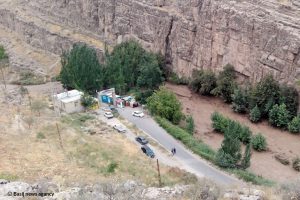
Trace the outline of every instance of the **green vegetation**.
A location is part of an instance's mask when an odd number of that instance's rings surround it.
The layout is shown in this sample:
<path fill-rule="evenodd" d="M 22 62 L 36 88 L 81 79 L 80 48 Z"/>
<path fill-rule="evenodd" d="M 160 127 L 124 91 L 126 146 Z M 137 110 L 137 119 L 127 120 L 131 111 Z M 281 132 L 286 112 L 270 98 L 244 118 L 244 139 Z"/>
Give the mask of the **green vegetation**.
<path fill-rule="evenodd" d="M 202 95 L 211 95 L 211 91 L 216 88 L 216 78 L 215 74 L 211 71 L 207 71 L 202 70 L 198 71 L 194 71 L 193 74 L 193 79 L 190 83 L 189 85 L 190 87 L 193 91 Z"/>
<path fill-rule="evenodd" d="M 263 151 L 267 150 L 267 142 L 264 136 L 260 133 L 258 134 L 253 136 L 252 141 L 251 141 L 253 149 L 257 150 L 258 151 Z"/>
<path fill-rule="evenodd" d="M 166 119 L 157 116 L 155 118 L 159 125 L 163 128 L 171 135 L 175 138 L 179 140 L 190 149 L 195 153 L 208 160 L 213 161 L 215 156 L 215 151 L 209 147 L 209 146 L 198 140 L 197 140 L 190 134 L 186 131 L 173 124 L 169 121 Z"/>
<path fill-rule="evenodd" d="M 36 136 L 37 139 L 45 139 L 46 138 L 44 134 L 45 133 L 39 132 L 38 132 Z"/>
<path fill-rule="evenodd" d="M 224 67 L 223 71 L 221 71 L 217 78 L 217 86 L 216 88 L 212 90 L 212 94 L 219 96 L 227 103 L 233 102 L 232 101 L 232 95 L 234 92 L 235 87 L 236 89 L 235 74 L 234 68 L 233 66 L 228 64 Z"/>
<path fill-rule="evenodd" d="M 183 115 L 181 111 L 181 104 L 177 99 L 175 94 L 163 87 L 160 87 L 160 89 L 154 92 L 152 96 L 150 96 L 147 100 L 147 107 L 151 113 L 151 114 L 160 116 L 161 117 L 165 118 L 173 122 L 174 124 L 178 124 L 182 118 Z"/>
<path fill-rule="evenodd" d="M 82 106 L 86 108 L 87 109 L 89 109 L 95 106 L 96 104 L 97 106 L 97 99 L 96 101 L 94 97 L 89 95 L 90 94 L 84 94 L 81 98 L 81 102 Z"/>
<path fill-rule="evenodd" d="M 250 167 L 251 163 L 251 154 L 252 156 L 251 151 L 251 146 L 249 142 L 246 146 L 245 153 L 244 151 L 244 156 L 241 162 L 241 167 L 242 169 L 246 169 Z"/>
<path fill-rule="evenodd" d="M 0 61 L 4 59 L 8 59 L 8 55 L 7 55 L 5 50 L 3 46 L 1 44 L 0 47 Z"/>
<path fill-rule="evenodd" d="M 19 177 L 15 175 L 5 172 L 1 172 L 0 175 L 0 179 L 3 179 L 9 181 L 15 181 L 19 179 Z"/>
<path fill-rule="evenodd" d="M 299 134 L 300 132 L 300 117 L 298 116 L 297 116 L 293 118 L 291 122 L 289 122 L 288 127 L 289 132 L 294 133 L 295 133 Z"/>
<path fill-rule="evenodd" d="M 15 81 L 14 84 L 25 85 L 37 85 L 44 84 L 45 82 L 44 77 L 43 77 L 39 75 L 34 74 L 32 71 L 25 71 L 20 73 L 20 77 L 19 80 Z"/>
<path fill-rule="evenodd" d="M 232 108 L 234 112 L 241 113 L 245 113 L 247 111 L 248 103 L 246 92 L 240 88 L 236 88 L 238 89 L 235 89 L 233 94 L 232 97 Z"/>
<path fill-rule="evenodd" d="M 116 169 L 118 166 L 118 165 L 115 161 L 111 161 L 113 162 L 110 162 L 106 169 L 106 172 L 109 173 L 114 173 Z"/>
<path fill-rule="evenodd" d="M 288 110 L 286 109 L 286 105 L 284 104 L 280 104 L 282 105 L 275 104 L 269 112 L 269 121 L 271 125 L 282 128 L 286 129 L 290 120 L 290 114 Z"/>
<path fill-rule="evenodd" d="M 247 144 L 250 142 L 252 134 L 251 129 L 250 131 L 249 127 L 242 125 L 238 122 L 230 119 L 223 116 L 217 112 L 214 112 L 211 117 L 212 123 L 212 127 L 213 127 L 215 131 L 217 131 L 221 133 L 225 133 L 227 130 L 230 124 L 235 127 L 234 128 L 237 133 L 236 137 L 242 142 L 245 144 Z"/>
<path fill-rule="evenodd" d="M 103 67 L 98 60 L 96 51 L 84 44 L 74 44 L 73 49 L 69 52 L 64 53 L 61 58 L 62 68 L 60 74 L 60 79 L 65 88 L 74 88 L 92 94 L 103 87 L 103 77 L 104 71 Z"/>
<path fill-rule="evenodd" d="M 260 121 L 261 117 L 261 113 L 258 106 L 256 105 L 255 107 L 251 109 L 249 116 L 250 121 L 256 123 Z"/>
<path fill-rule="evenodd" d="M 236 169 L 227 169 L 227 171 L 232 173 L 236 175 L 239 178 L 243 179 L 244 181 L 253 183 L 258 185 L 273 186 L 275 185 L 275 182 L 269 180 L 264 178 L 261 176 L 256 175 L 246 170 Z"/>
<path fill-rule="evenodd" d="M 238 138 L 239 132 L 239 127 L 232 121 L 230 121 L 224 133 L 224 139 L 222 143 L 221 147 L 217 152 L 215 160 L 217 165 L 223 168 L 237 168 L 240 161 L 242 157 L 241 152 L 241 146 L 240 142 Z"/>
<path fill-rule="evenodd" d="M 172 72 L 169 76 L 167 80 L 170 82 L 174 84 L 181 85 L 188 85 L 189 83 L 188 79 L 184 77 L 182 77 L 180 78 L 176 73 Z"/>
<path fill-rule="evenodd" d="M 188 116 L 186 119 L 186 128 L 187 132 L 191 134 L 192 136 L 195 130 L 195 127 L 194 120 L 192 116 Z"/>

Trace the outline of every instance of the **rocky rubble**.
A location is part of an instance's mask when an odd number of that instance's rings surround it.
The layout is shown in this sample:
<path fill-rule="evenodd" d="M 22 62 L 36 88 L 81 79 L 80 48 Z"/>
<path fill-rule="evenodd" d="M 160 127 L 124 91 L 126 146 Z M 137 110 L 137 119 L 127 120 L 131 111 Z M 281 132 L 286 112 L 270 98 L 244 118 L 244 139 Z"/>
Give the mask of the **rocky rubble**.
<path fill-rule="evenodd" d="M 54 193 L 54 196 L 39 197 L 39 199 L 48 200 L 78 200 L 82 199 L 87 200 L 101 199 L 105 200 L 112 199 L 129 199 L 143 199 L 147 200 L 162 199 L 168 200 L 169 199 L 181 199 L 183 194 L 187 187 L 187 186 L 164 187 L 162 188 L 149 187 L 149 188 L 142 184 L 131 180 L 121 183 L 113 182 L 79 186 L 68 188 L 62 188 L 58 185 L 55 184 L 50 181 L 44 180 L 37 183 L 31 185 L 27 183 L 23 182 L 11 182 L 4 180 L 0 180 L 0 199 L 3 200 L 17 199 L 21 199 L 24 197 L 12 197 L 8 196 L 9 192 L 26 193 Z"/>

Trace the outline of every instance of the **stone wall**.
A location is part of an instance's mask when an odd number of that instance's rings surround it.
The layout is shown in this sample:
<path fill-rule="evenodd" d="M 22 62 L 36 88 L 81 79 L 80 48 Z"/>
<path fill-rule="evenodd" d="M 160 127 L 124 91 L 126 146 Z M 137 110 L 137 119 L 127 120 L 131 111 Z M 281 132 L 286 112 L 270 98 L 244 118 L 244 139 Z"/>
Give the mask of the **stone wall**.
<path fill-rule="evenodd" d="M 273 74 L 277 79 L 285 82 L 294 83 L 300 76 L 300 7 L 295 0 L 285 0 L 285 5 L 276 0 L 237 0 L 233 1 L 223 0 L 192 0 L 188 1 L 176 0 L 51 0 L 27 0 L 26 6 L 37 12 L 43 13 L 43 17 L 73 28 L 82 33 L 93 35 L 108 44 L 113 45 L 129 38 L 138 39 L 144 47 L 164 54 L 168 63 L 174 71 L 181 75 L 189 76 L 193 69 L 203 68 L 218 71 L 228 63 L 233 64 L 240 75 L 252 81 L 258 80 L 263 76 L 269 73 Z M 15 31 L 26 29 L 26 34 L 38 31 L 29 27 L 23 27 Z M 49 44 L 49 39 L 38 36 L 37 40 Z M 68 46 L 70 42 L 63 39 L 59 42 L 63 46 Z M 61 40 L 51 35 L 52 40 Z M 48 50 L 52 51 L 52 47 L 50 43 Z M 0 19 L 0 23 L 5 23 L 3 19 Z M 10 28 L 17 29 L 12 24 Z"/>

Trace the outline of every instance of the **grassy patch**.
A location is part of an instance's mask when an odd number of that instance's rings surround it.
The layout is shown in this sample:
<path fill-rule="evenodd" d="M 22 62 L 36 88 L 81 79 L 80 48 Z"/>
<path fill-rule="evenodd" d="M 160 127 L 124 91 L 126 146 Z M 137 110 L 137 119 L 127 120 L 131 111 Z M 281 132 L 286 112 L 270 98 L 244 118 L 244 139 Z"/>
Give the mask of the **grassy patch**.
<path fill-rule="evenodd" d="M 14 84 L 25 85 L 37 85 L 44 84 L 45 82 L 44 77 L 37 75 L 30 71 L 23 71 L 25 72 L 21 72 L 20 77 L 20 79 L 19 80 L 14 82 Z"/>
<path fill-rule="evenodd" d="M 76 114 L 72 114 L 63 116 L 61 119 L 62 122 L 69 125 L 70 126 L 74 128 L 79 128 L 85 125 L 84 124 L 84 123 L 89 120 L 95 119 L 95 117 L 91 115 L 87 114 L 77 113 Z"/>
<path fill-rule="evenodd" d="M 18 176 L 5 172 L 1 172 L 0 175 L 0 179 L 4 179 L 10 181 L 14 181 L 18 179 Z"/>
<path fill-rule="evenodd" d="M 45 139 L 46 138 L 44 134 L 42 132 L 38 132 L 36 136 L 37 139 Z"/>
<path fill-rule="evenodd" d="M 215 156 L 216 152 L 211 148 L 200 140 L 196 140 L 193 136 L 186 131 L 175 125 L 174 125 L 169 121 L 160 117 L 155 117 L 155 118 L 159 125 L 175 138 L 179 140 L 195 153 L 206 159 L 210 161 L 214 161 Z"/>
<path fill-rule="evenodd" d="M 276 183 L 270 180 L 266 179 L 261 176 L 256 175 L 250 172 L 245 170 L 233 169 L 228 169 L 227 171 L 234 174 L 239 178 L 247 182 L 250 182 L 257 185 L 272 186 L 274 186 Z"/>

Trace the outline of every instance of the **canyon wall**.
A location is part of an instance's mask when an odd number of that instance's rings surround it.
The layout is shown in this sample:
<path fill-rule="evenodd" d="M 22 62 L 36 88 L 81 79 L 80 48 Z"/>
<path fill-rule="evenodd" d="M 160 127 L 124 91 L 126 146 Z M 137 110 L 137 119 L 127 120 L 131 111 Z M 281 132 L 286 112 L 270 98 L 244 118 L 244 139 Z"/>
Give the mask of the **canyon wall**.
<path fill-rule="evenodd" d="M 20 33 L 29 43 L 52 52 L 59 53 L 64 49 L 69 47 L 76 40 L 86 42 L 99 49 L 103 49 L 104 43 L 110 46 L 130 38 L 136 38 L 146 48 L 164 54 L 169 66 L 181 76 L 189 76 L 193 69 L 211 69 L 218 72 L 225 65 L 229 63 L 235 66 L 237 72 L 243 77 L 252 81 L 258 80 L 263 76 L 269 73 L 273 74 L 279 81 L 293 83 L 300 78 L 300 3 L 296 0 L 236 0 L 232 1 L 226 0 L 51 0 L 15 0 L 16 9 L 0 7 L 0 24 Z M 56 30 L 57 24 L 62 27 Z M 67 32 L 66 27 L 72 31 Z M 100 42 L 90 42 L 95 40 Z"/>

